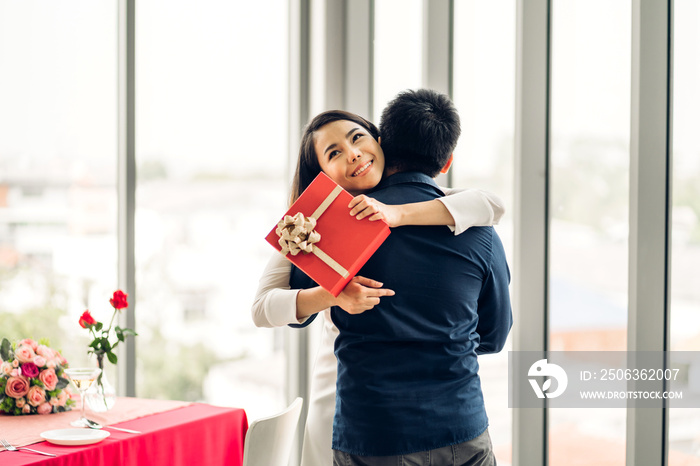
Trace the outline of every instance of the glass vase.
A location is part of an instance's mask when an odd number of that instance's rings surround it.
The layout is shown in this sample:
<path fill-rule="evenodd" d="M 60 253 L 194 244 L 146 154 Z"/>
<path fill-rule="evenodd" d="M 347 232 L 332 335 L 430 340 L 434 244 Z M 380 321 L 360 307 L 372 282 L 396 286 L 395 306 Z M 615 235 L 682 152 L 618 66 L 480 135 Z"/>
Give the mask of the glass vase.
<path fill-rule="evenodd" d="M 111 409 L 114 405 L 116 401 L 116 391 L 114 387 L 110 382 L 107 374 L 104 368 L 104 356 L 100 355 L 97 359 L 97 363 L 100 369 L 102 370 L 96 381 L 90 386 L 85 395 L 85 400 L 89 408 L 94 412 L 105 412 Z"/>

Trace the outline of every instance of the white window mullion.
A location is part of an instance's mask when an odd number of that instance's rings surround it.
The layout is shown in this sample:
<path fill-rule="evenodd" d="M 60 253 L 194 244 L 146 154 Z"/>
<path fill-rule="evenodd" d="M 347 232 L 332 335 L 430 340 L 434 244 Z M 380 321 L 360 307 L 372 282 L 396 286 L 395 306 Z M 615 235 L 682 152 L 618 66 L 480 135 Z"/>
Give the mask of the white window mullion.
<path fill-rule="evenodd" d="M 301 134 L 310 117 L 311 97 L 310 93 L 311 51 L 310 44 L 311 30 L 311 13 L 310 0 L 289 0 L 289 31 L 288 66 L 289 84 L 288 119 L 289 123 L 288 132 L 288 179 L 292 180 L 293 172 L 296 168 Z M 286 327 L 280 330 L 284 332 L 285 352 L 287 358 L 286 371 L 286 385 L 285 389 L 288 405 L 299 395 L 305 400 L 300 417 L 300 425 L 304 426 L 308 409 L 310 371 L 309 356 L 309 329 L 293 329 Z M 298 429 L 289 464 L 299 464 L 303 439 L 303 429 Z"/>
<path fill-rule="evenodd" d="M 422 76 L 423 86 L 453 97 L 453 77 L 454 9 L 454 0 L 423 0 L 423 42 L 422 65 Z M 436 180 L 439 185 L 451 187 L 453 186 L 451 169 L 447 174 L 440 174 Z"/>
<path fill-rule="evenodd" d="M 630 197 L 628 352 L 649 351 L 661 352 L 669 349 L 670 220 L 671 138 L 671 32 L 672 4 L 670 0 L 632 0 L 632 61 Z M 627 464 L 668 464 L 668 411 L 666 403 L 660 402 L 658 408 L 637 409 L 627 408 Z M 661 381 L 657 389 L 664 390 Z"/>
<path fill-rule="evenodd" d="M 135 271 L 135 200 L 136 180 L 135 157 L 135 0 L 118 0 L 118 94 L 118 152 L 117 156 L 118 178 L 118 274 L 119 288 L 130 295 L 129 306 L 126 311 L 120 315 L 120 325 L 136 330 L 135 313 L 136 302 Z M 136 396 L 136 338 L 127 338 L 119 350 L 118 394 L 122 396 Z"/>
<path fill-rule="evenodd" d="M 346 2 L 344 20 L 345 40 L 344 44 L 345 74 L 343 90 L 343 97 L 344 109 L 358 114 L 368 119 L 372 119 L 374 95 L 373 91 L 374 61 L 374 0 L 352 0 Z"/>
<path fill-rule="evenodd" d="M 551 64 L 550 34 L 551 3 L 547 0 L 518 0 L 516 19 L 516 96 L 514 206 L 515 238 L 513 268 L 513 303 L 515 323 L 513 329 L 513 351 L 547 351 L 548 297 L 549 167 L 550 86 Z M 547 413 L 544 401 L 539 408 L 513 409 L 513 465 L 518 466 L 547 464 Z M 510 380 L 514 390 L 530 390 L 526 380 Z"/>

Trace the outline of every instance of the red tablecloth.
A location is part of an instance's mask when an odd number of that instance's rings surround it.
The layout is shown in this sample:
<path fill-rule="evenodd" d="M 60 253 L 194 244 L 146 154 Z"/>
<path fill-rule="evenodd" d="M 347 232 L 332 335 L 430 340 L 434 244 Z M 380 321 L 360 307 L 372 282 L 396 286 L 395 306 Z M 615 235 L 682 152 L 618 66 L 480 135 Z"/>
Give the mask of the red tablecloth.
<path fill-rule="evenodd" d="M 100 443 L 84 446 L 60 446 L 44 442 L 33 444 L 28 447 L 58 455 L 55 459 L 27 451 L 21 452 L 0 451 L 0 464 L 4 466 L 34 465 L 57 466 L 80 465 L 98 466 L 105 465 L 143 465 L 156 466 L 231 465 L 238 466 L 242 465 L 244 440 L 248 425 L 246 414 L 243 409 L 218 407 L 205 404 L 193 404 L 188 406 L 120 423 L 114 425 L 141 431 L 143 434 L 131 434 L 109 429 L 111 435 Z"/>

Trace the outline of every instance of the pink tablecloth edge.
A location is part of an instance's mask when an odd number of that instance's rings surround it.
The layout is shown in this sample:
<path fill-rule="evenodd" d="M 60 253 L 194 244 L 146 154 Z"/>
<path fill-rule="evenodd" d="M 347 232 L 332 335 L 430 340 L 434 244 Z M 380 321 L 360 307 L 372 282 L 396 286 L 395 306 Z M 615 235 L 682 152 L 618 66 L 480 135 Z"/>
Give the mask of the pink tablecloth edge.
<path fill-rule="evenodd" d="M 45 415 L 30 415 L 22 416 L 0 415 L 0 432 L 3 438 L 14 446 L 25 446 L 44 441 L 39 434 L 49 430 L 71 428 L 70 423 L 80 416 L 80 408 L 68 412 Z M 104 413 L 94 413 L 88 410 L 85 416 L 104 425 L 113 425 L 151 415 L 192 405 L 192 402 L 165 400 L 156 400 L 127 397 L 118 397 L 113 409 Z M 0 447 L 0 451 L 4 451 L 4 448 Z"/>

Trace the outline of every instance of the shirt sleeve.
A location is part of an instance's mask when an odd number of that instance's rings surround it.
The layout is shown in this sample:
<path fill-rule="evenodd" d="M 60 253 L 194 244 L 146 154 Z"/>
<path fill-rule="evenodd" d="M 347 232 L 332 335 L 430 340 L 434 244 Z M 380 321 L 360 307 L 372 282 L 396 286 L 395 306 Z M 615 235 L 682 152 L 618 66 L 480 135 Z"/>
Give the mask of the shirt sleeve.
<path fill-rule="evenodd" d="M 505 211 L 504 204 L 502 200 L 496 195 L 487 191 L 476 189 L 463 190 L 446 188 L 440 188 L 445 192 L 446 196 L 437 198 L 445 206 L 452 216 L 455 222 L 455 226 L 450 228 L 457 236 L 472 226 L 489 226 L 498 224 Z"/>
<path fill-rule="evenodd" d="M 260 279 L 251 311 L 254 324 L 258 327 L 278 327 L 290 324 L 297 324 L 304 323 L 307 319 L 300 320 L 296 319 L 296 300 L 299 290 L 290 289 L 291 262 L 276 252 L 270 259 Z"/>
<path fill-rule="evenodd" d="M 493 230 L 493 247 L 490 267 L 479 297 L 477 310 L 478 320 L 476 331 L 480 338 L 476 353 L 481 354 L 497 353 L 503 349 L 513 322 L 509 291 L 510 275 L 503 246 L 497 234 Z"/>

